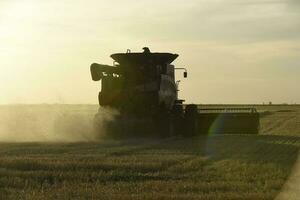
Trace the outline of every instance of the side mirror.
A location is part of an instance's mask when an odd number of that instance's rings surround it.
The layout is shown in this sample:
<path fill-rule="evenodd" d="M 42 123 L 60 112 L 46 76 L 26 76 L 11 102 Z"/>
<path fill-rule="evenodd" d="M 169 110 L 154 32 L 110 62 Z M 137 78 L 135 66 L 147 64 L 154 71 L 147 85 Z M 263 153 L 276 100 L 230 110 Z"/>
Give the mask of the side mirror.
<path fill-rule="evenodd" d="M 183 74 L 184 78 L 187 78 L 187 72 L 184 72 Z"/>

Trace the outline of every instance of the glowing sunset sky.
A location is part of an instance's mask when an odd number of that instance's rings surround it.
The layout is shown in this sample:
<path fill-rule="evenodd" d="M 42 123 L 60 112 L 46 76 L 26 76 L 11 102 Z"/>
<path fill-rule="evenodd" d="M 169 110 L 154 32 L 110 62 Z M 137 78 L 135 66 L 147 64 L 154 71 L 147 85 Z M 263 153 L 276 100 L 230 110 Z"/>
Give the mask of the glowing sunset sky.
<path fill-rule="evenodd" d="M 0 104 L 15 103 L 97 103 L 97 94 L 100 88 L 99 82 L 92 82 L 89 72 L 89 65 L 94 62 L 105 64 L 113 64 L 109 54 L 117 52 L 124 52 L 128 49 L 135 51 L 141 51 L 143 46 L 148 46 L 152 51 L 173 52 L 181 55 L 174 63 L 179 67 L 187 67 L 189 72 L 189 78 L 181 82 L 181 96 L 191 103 L 260 103 L 270 101 L 277 103 L 300 103 L 300 0 L 153 0 L 149 1 L 119 0 L 106 1 L 102 0 L 62 0 L 58 1 L 42 0 L 0 0 Z"/>

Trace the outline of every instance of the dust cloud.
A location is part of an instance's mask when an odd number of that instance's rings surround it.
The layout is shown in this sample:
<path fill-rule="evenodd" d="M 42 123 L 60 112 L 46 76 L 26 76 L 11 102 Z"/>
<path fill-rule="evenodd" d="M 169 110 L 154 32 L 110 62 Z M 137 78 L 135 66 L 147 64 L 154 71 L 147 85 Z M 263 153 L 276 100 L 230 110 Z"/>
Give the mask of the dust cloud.
<path fill-rule="evenodd" d="M 100 139 L 106 130 L 94 130 L 94 115 L 98 112 L 98 105 L 8 105 L 6 106 L 0 106 L 0 142 L 66 142 L 89 141 L 95 141 Z M 101 108 L 98 115 L 105 120 L 112 120 L 116 114 L 116 111 Z"/>

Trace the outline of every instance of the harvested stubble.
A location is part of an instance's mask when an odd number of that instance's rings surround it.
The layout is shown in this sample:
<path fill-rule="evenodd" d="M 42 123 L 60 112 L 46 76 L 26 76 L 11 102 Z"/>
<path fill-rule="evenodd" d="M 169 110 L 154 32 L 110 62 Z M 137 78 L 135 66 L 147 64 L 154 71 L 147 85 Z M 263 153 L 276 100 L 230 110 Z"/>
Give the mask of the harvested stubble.
<path fill-rule="evenodd" d="M 216 135 L 187 139 L 177 138 L 162 140 L 137 140 L 119 141 L 105 140 L 97 142 L 59 143 L 0 143 L 0 199 L 274 199 L 280 191 L 291 173 L 294 164 L 297 158 L 300 144 L 299 130 L 279 132 L 286 126 L 298 127 L 299 112 L 277 112 L 270 110 L 273 114 L 265 116 L 262 120 L 262 135 Z M 285 123 L 276 126 L 272 123 L 278 118 L 287 119 Z M 277 135 L 264 135 L 269 130 Z"/>

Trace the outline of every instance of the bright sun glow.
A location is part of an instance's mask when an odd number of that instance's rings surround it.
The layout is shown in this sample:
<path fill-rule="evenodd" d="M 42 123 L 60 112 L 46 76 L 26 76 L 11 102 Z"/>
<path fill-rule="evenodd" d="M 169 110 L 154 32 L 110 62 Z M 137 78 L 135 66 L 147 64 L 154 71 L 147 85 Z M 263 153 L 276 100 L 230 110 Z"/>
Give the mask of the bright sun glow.
<path fill-rule="evenodd" d="M 35 17 L 35 11 L 33 2 L 27 1 L 8 1 L 6 2 L 2 2 L 1 8 L 0 19 L 0 41 L 1 45 L 0 50 L 0 62 L 1 66 L 0 81 L 0 88 L 4 95 L 1 95 L 0 102 L 4 102 L 17 101 L 19 95 L 14 95 L 15 91 L 21 90 L 21 87 L 18 87 L 19 84 L 23 84 L 21 80 L 22 80 L 27 69 L 24 64 L 24 60 L 30 63 L 31 57 L 29 54 L 33 53 L 28 51 L 30 48 L 29 44 L 35 36 L 35 26 L 34 22 Z"/>
<path fill-rule="evenodd" d="M 234 1 L 178 1 L 167 0 L 162 3 L 158 0 L 150 1 L 118 0 L 112 1 L 92 0 L 87 2 L 83 0 L 71 1 L 45 1 L 29 0 L 23 1 L 9 0 L 0 2 L 0 88 L 1 92 L 0 103 L 41 103 L 45 102 L 86 103 L 97 103 L 95 96 L 99 89 L 99 85 L 90 81 L 89 66 L 92 62 L 111 64 L 110 54 L 117 52 L 125 52 L 128 48 L 134 51 L 141 51 L 142 47 L 149 46 L 152 51 L 172 52 L 181 54 L 174 64 L 187 67 L 189 72 L 189 78 L 181 82 L 181 89 L 180 96 L 189 102 L 206 103 L 259 103 L 273 101 L 280 103 L 300 102 L 299 93 L 295 93 L 299 84 L 300 63 L 299 56 L 300 43 L 299 37 L 300 17 L 298 4 L 276 3 L 231 3 Z M 278 88 L 286 94 L 278 93 Z M 152 6 L 157 9 L 148 9 Z"/>

